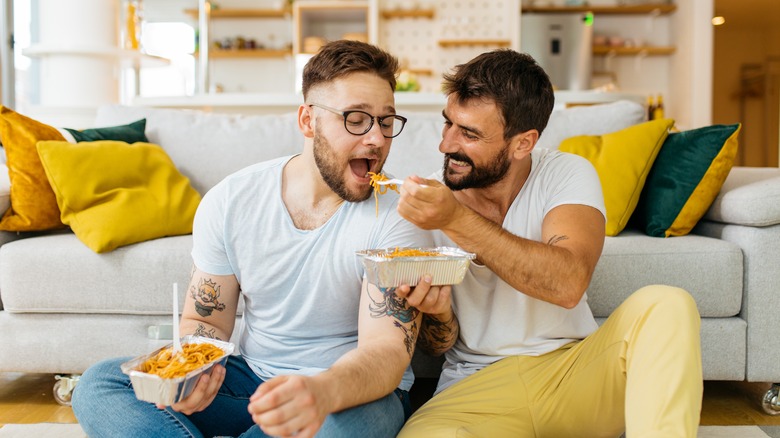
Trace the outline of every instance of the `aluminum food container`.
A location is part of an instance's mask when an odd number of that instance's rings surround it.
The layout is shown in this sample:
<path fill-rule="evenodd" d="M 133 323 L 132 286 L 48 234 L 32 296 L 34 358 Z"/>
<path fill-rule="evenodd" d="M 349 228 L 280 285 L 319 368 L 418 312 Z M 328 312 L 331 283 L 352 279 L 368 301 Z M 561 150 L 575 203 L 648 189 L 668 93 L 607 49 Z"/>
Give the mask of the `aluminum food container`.
<path fill-rule="evenodd" d="M 383 288 L 392 287 L 397 287 L 403 284 L 414 286 L 423 275 L 428 274 L 432 275 L 432 285 L 442 285 L 457 284 L 462 281 L 469 266 L 470 261 L 475 258 L 475 254 L 466 252 L 458 248 L 446 247 L 438 247 L 434 248 L 398 248 L 399 250 L 412 249 L 439 253 L 442 255 L 434 256 L 397 257 L 388 258 L 387 255 L 393 252 L 394 248 L 357 251 L 357 255 L 362 258 L 369 282 Z"/>
<path fill-rule="evenodd" d="M 224 351 L 224 355 L 217 360 L 189 372 L 185 376 L 165 379 L 153 374 L 145 373 L 140 370 L 141 365 L 147 360 L 153 357 L 163 349 L 174 347 L 172 343 L 149 354 L 140 356 L 121 364 L 122 373 L 129 374 L 137 399 L 168 406 L 182 400 L 191 393 L 201 375 L 211 373 L 215 364 L 220 364 L 224 366 L 227 359 L 232 353 L 234 349 L 234 344 L 204 337 L 188 335 L 181 338 L 181 344 L 204 343 L 210 343 L 216 345 Z"/>

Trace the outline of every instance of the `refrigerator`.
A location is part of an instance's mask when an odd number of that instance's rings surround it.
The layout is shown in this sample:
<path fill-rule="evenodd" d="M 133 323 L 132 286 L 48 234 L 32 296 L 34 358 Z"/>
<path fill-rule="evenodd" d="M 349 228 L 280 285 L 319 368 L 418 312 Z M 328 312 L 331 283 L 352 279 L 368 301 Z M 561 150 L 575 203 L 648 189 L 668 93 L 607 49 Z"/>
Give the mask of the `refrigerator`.
<path fill-rule="evenodd" d="M 592 65 L 593 15 L 585 11 L 584 13 L 522 13 L 521 18 L 521 30 L 520 42 L 521 50 L 533 56 L 540 65 L 549 75 L 554 87 L 558 90 L 587 90 L 591 88 Z"/>

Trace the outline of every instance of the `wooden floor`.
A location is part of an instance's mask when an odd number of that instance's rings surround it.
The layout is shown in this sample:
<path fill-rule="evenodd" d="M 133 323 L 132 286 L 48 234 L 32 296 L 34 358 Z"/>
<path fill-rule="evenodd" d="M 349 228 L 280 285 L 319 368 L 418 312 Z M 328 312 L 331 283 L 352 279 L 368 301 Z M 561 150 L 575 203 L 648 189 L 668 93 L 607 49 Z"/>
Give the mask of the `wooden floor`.
<path fill-rule="evenodd" d="M 71 408 L 57 404 L 52 395 L 52 389 L 55 382 L 53 376 L 40 374 L 0 373 L 0 425 L 11 423 L 37 423 L 41 422 L 72 423 L 76 422 Z M 770 384 L 751 384 L 740 382 L 709 382 L 705 383 L 701 425 L 780 425 L 780 416 L 765 415 L 760 406 L 760 401 Z"/>

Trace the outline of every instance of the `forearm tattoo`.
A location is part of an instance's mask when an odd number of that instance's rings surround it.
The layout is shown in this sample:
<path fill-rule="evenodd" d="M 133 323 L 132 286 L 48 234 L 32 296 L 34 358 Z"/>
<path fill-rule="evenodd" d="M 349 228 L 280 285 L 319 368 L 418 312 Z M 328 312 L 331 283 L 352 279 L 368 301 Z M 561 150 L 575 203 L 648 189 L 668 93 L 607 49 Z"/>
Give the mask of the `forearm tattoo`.
<path fill-rule="evenodd" d="M 203 324 L 199 323 L 194 333 L 194 335 L 218 340 L 222 340 L 216 336 L 216 329 L 212 328 L 208 330 L 206 328 Z"/>
<path fill-rule="evenodd" d="M 223 311 L 225 308 L 225 304 L 219 301 L 220 289 L 216 282 L 206 279 L 201 279 L 197 286 L 193 286 L 190 290 L 191 297 L 195 300 L 195 305 L 197 313 L 203 317 L 210 316 L 214 310 L 219 311 Z"/>
<path fill-rule="evenodd" d="M 439 354 L 449 347 L 454 339 L 458 334 L 454 313 L 449 320 L 443 321 L 424 313 L 423 317 L 422 328 L 417 343 L 420 348 L 429 353 Z"/>
<path fill-rule="evenodd" d="M 381 293 L 381 297 L 375 298 L 369 290 L 368 296 L 371 301 L 369 305 L 369 309 L 373 318 L 379 318 L 389 316 L 395 319 L 394 325 L 403 331 L 405 336 L 404 343 L 410 356 L 414 353 L 414 340 L 417 335 L 419 328 L 415 320 L 419 314 L 419 310 L 414 307 L 408 305 L 406 299 L 399 298 L 396 293 L 396 288 L 378 288 Z M 412 326 L 408 328 L 403 325 L 412 322 Z"/>
<path fill-rule="evenodd" d="M 560 235 L 554 235 L 548 240 L 547 244 L 551 246 L 553 246 L 562 241 L 567 240 L 568 240 L 568 236 L 564 235 L 558 236 Z"/>

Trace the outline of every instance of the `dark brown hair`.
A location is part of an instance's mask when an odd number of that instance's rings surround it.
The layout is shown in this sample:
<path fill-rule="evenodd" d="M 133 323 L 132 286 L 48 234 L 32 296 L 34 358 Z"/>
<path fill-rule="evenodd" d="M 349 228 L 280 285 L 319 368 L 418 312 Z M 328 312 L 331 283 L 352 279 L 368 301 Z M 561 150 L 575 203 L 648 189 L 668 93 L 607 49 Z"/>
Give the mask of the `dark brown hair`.
<path fill-rule="evenodd" d="M 554 93 L 549 77 L 530 55 L 507 49 L 498 49 L 478 56 L 466 63 L 455 67 L 453 73 L 444 75 L 443 89 L 446 95 L 455 93 L 460 103 L 473 99 L 493 100 L 499 109 L 505 125 L 504 138 L 506 140 L 519 133 L 535 129 L 541 134 L 547 123 L 554 104 Z"/>
<path fill-rule="evenodd" d="M 357 72 L 365 72 L 374 73 L 388 82 L 390 88 L 394 91 L 396 83 L 396 74 L 399 67 L 398 60 L 391 54 L 373 45 L 361 42 L 345 40 L 337 40 L 323 45 L 319 52 L 311 58 L 304 68 L 302 79 L 302 91 L 305 100 L 310 89 L 319 84 L 329 82 L 349 74 Z"/>

